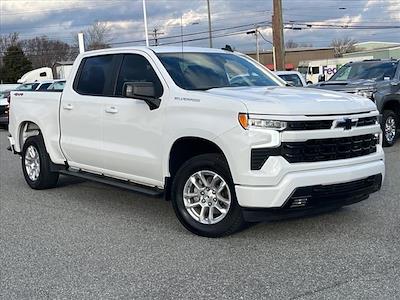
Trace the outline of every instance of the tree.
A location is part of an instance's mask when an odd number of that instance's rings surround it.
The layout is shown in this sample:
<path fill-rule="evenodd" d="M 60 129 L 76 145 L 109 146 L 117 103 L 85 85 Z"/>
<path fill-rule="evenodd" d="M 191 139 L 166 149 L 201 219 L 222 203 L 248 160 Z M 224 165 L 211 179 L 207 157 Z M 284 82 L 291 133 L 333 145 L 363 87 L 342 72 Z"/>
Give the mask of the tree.
<path fill-rule="evenodd" d="M 285 48 L 298 48 L 299 46 L 300 45 L 292 40 L 288 40 L 285 44 Z"/>
<path fill-rule="evenodd" d="M 48 67 L 52 67 L 54 63 L 60 61 L 64 61 L 70 59 L 70 46 L 66 43 L 59 40 L 51 40 L 46 36 L 40 36 L 42 37 L 37 37 L 27 40 L 22 41 L 22 44 L 27 57 L 32 63 L 33 68 Z"/>
<path fill-rule="evenodd" d="M 19 40 L 19 34 L 15 32 L 7 35 L 0 36 L 0 69 L 3 64 L 3 58 L 6 51 L 10 46 L 15 46 L 19 45 L 20 41 Z"/>
<path fill-rule="evenodd" d="M 3 58 L 3 65 L 0 70 L 0 82 L 7 83 L 16 83 L 19 78 L 24 74 L 32 69 L 32 64 L 25 55 L 20 46 L 9 46 Z"/>
<path fill-rule="evenodd" d="M 299 43 L 295 42 L 292 40 L 288 40 L 285 44 L 285 48 L 289 49 L 292 48 L 298 48 L 300 47 L 309 48 L 313 46 L 311 43 Z"/>
<path fill-rule="evenodd" d="M 91 25 L 88 29 L 84 31 L 84 35 L 85 43 L 87 50 L 93 50 L 106 48 L 110 48 L 109 44 L 112 40 L 107 36 L 109 35 L 111 30 L 107 23 L 97 21 Z"/>
<path fill-rule="evenodd" d="M 341 57 L 344 55 L 342 54 L 353 52 L 356 50 L 355 44 L 357 43 L 357 40 L 347 37 L 340 39 L 334 39 L 331 44 L 331 48 L 332 46 L 334 49 L 335 57 Z"/>

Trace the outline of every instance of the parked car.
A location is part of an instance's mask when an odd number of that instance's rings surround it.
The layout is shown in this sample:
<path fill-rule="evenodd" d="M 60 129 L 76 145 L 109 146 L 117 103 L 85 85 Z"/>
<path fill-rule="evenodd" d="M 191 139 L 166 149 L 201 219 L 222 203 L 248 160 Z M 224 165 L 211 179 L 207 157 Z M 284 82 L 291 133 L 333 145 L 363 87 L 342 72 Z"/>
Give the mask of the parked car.
<path fill-rule="evenodd" d="M 331 209 L 361 201 L 380 189 L 385 171 L 383 150 L 380 142 L 381 131 L 378 121 L 379 114 L 373 102 L 360 96 L 286 86 L 281 80 L 260 64 L 243 54 L 214 49 L 170 47 L 132 47 L 100 50 L 80 54 L 74 64 L 63 92 L 15 92 L 11 94 L 9 140 L 12 151 L 22 157 L 22 170 L 27 184 L 35 190 L 56 187 L 59 174 L 79 177 L 133 190 L 155 196 L 162 195 L 171 200 L 178 219 L 189 230 L 198 235 L 216 237 L 233 233 L 247 223 Z"/>
<path fill-rule="evenodd" d="M 8 97 L 10 93 L 10 91 L 4 90 L 5 91 L 0 91 L 0 126 L 8 126 L 8 112 L 9 108 Z"/>
<path fill-rule="evenodd" d="M 385 147 L 394 145 L 396 140 L 399 135 L 400 125 L 400 65 L 399 60 L 366 60 L 361 62 L 353 62 L 346 64 L 340 68 L 336 74 L 328 81 L 319 83 L 310 87 L 318 88 L 327 90 L 340 91 L 360 95 L 370 99 L 375 102 L 379 111 L 382 115 L 382 120 L 381 124 L 382 128 Z"/>
<path fill-rule="evenodd" d="M 50 91 L 63 91 L 64 88 L 66 83 L 66 80 L 56 80 L 49 86 L 48 86 L 47 90 Z"/>
<path fill-rule="evenodd" d="M 302 74 L 296 71 L 275 71 L 274 73 L 282 79 L 288 83 L 294 86 L 299 87 L 303 87 L 307 86 L 305 79 Z"/>
<path fill-rule="evenodd" d="M 36 88 L 34 89 L 37 91 L 44 91 L 48 89 L 54 82 L 54 80 L 46 80 L 44 81 L 40 81 Z"/>

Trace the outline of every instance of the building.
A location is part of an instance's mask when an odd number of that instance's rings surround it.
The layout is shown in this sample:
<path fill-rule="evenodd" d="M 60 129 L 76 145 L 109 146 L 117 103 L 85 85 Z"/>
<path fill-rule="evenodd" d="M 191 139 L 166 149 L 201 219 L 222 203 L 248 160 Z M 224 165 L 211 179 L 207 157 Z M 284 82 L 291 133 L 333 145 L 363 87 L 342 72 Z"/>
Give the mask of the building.
<path fill-rule="evenodd" d="M 285 66 L 286 70 L 293 70 L 297 69 L 300 61 L 308 60 L 312 60 L 327 59 L 334 58 L 334 49 L 331 47 L 322 47 L 320 48 L 292 48 L 286 49 L 285 54 Z M 272 51 L 266 51 L 260 53 L 260 62 L 267 67 L 272 70 L 274 69 L 273 60 L 273 56 Z M 255 59 L 257 55 L 254 53 L 246 53 L 250 56 Z"/>
<path fill-rule="evenodd" d="M 391 58 L 400 59 L 400 43 L 384 42 L 376 42 L 370 41 L 372 42 L 367 42 L 359 43 L 355 44 L 356 52 L 347 53 L 342 56 L 348 58 L 364 56 L 371 56 L 375 59 L 389 59 Z"/>

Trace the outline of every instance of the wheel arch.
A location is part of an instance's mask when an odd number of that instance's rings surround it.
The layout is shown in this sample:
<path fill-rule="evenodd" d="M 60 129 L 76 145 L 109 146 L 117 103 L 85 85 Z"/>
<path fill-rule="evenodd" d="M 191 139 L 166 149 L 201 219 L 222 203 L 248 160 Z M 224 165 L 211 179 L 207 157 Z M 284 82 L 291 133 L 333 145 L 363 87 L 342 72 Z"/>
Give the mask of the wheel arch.
<path fill-rule="evenodd" d="M 385 101 L 382 107 L 382 112 L 385 110 L 391 110 L 395 112 L 400 119 L 400 99 L 398 99 L 390 98 Z"/>
<path fill-rule="evenodd" d="M 17 130 L 18 134 L 17 140 L 21 152 L 25 142 L 29 137 L 34 136 L 41 134 L 41 130 L 40 128 L 35 122 L 26 120 L 22 122 L 21 122 Z"/>

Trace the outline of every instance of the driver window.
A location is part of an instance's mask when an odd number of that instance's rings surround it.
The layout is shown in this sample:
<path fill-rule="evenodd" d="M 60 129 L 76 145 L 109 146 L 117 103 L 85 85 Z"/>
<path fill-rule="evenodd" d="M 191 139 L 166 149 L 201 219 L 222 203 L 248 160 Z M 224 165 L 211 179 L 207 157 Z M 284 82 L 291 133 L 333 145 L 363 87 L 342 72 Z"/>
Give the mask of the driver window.
<path fill-rule="evenodd" d="M 136 54 L 126 54 L 123 59 L 117 82 L 115 94 L 117 96 L 122 96 L 122 91 L 124 83 L 129 82 L 150 82 L 154 83 L 157 98 L 161 97 L 163 93 L 163 88 L 161 83 L 158 77 L 153 68 L 146 58 L 140 55 Z"/>

